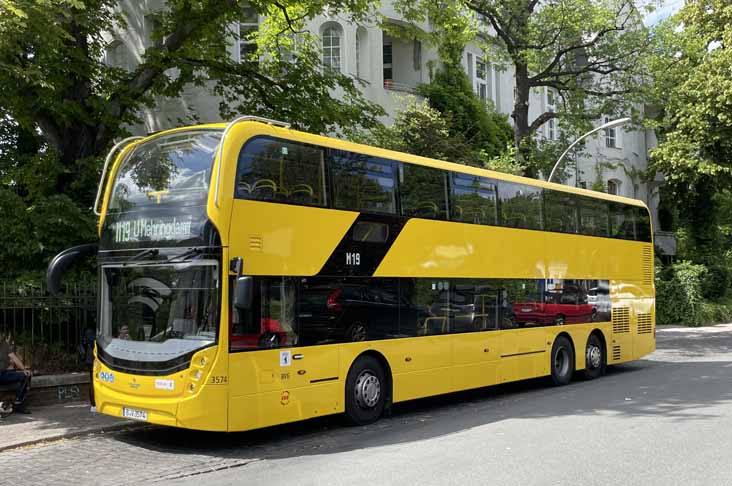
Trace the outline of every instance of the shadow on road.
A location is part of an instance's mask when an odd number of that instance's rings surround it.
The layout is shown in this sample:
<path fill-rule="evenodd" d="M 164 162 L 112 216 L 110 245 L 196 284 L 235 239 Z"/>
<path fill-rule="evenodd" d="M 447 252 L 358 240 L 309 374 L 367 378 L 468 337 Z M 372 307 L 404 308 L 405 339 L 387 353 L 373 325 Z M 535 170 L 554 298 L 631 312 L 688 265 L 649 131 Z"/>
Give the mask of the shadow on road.
<path fill-rule="evenodd" d="M 223 434 L 153 427 L 118 434 L 117 439 L 135 446 L 168 453 L 197 454 L 220 458 L 243 459 L 268 459 L 287 458 L 315 454 L 326 454 L 426 440 L 502 421 L 529 420 L 568 415 L 591 415 L 600 414 L 624 417 L 660 416 L 667 420 L 704 420 L 714 417 L 706 409 L 716 404 L 732 400 L 732 362 L 671 362 L 645 360 L 609 369 L 608 376 L 592 381 L 577 381 L 566 387 L 559 388 L 549 387 L 544 379 L 514 383 L 408 402 L 396 405 L 392 416 L 367 427 L 349 427 L 341 417 L 327 417 L 248 432 Z"/>

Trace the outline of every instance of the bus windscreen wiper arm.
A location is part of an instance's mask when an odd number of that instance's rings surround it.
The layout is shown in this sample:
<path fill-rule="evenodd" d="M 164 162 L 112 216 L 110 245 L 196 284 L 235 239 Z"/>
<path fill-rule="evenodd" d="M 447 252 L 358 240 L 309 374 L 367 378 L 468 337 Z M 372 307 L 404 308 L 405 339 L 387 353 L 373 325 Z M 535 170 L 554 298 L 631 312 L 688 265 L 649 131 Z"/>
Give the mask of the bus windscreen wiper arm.
<path fill-rule="evenodd" d="M 198 248 L 192 248 L 178 255 L 173 256 L 166 260 L 164 263 L 165 264 L 169 263 L 175 260 L 184 259 L 190 256 L 194 256 L 202 252 L 202 250 Z"/>
<path fill-rule="evenodd" d="M 123 262 L 123 266 L 131 262 L 138 260 L 143 257 L 148 255 L 153 256 L 153 257 L 158 255 L 159 251 L 156 249 L 146 249 L 134 255 L 128 259 Z"/>

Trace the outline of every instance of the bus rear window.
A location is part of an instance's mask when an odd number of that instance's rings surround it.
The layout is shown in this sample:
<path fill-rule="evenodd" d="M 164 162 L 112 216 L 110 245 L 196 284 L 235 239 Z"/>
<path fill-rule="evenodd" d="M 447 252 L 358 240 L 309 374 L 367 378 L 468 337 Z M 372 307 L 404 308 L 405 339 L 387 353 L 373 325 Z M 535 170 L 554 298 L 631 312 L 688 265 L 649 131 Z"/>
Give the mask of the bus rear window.
<path fill-rule="evenodd" d="M 139 208 L 161 205 L 192 206 L 206 204 L 214 158 L 222 135 L 222 131 L 206 130 L 179 132 L 155 138 L 134 149 L 124 161 L 117 173 L 108 210 L 115 212 L 133 211 Z"/>

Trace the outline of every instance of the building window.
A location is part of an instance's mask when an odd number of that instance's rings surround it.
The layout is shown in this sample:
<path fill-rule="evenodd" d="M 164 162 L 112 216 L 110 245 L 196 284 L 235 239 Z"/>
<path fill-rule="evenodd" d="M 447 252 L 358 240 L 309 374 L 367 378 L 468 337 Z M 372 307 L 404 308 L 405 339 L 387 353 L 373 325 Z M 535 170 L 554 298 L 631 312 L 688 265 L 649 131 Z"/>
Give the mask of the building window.
<path fill-rule="evenodd" d="M 606 147 L 611 148 L 619 148 L 618 138 L 617 127 L 610 128 L 605 128 L 605 141 Z M 604 119 L 604 123 L 608 123 L 611 121 L 609 117 L 605 116 Z"/>
<path fill-rule="evenodd" d="M 469 52 L 467 54 L 467 59 L 466 64 L 468 77 L 470 82 L 471 86 L 474 86 L 474 71 L 473 54 Z"/>
<path fill-rule="evenodd" d="M 238 23 L 237 50 L 240 62 L 255 61 L 258 48 L 256 41 L 256 37 L 259 26 L 259 19 L 258 12 L 252 6 L 244 6 L 242 9 L 243 20 Z"/>
<path fill-rule="evenodd" d="M 422 56 L 422 45 L 420 41 L 415 38 L 413 42 L 413 68 L 416 72 L 421 70 Z"/>
<path fill-rule="evenodd" d="M 128 52 L 126 46 L 119 40 L 114 40 L 108 45 L 106 54 L 107 64 L 113 67 L 121 69 L 129 70 L 130 68 L 128 61 Z"/>
<path fill-rule="evenodd" d="M 361 79 L 368 79 L 369 75 L 369 54 L 367 41 L 368 37 L 366 29 L 362 27 L 358 27 L 356 34 L 356 76 Z"/>
<path fill-rule="evenodd" d="M 341 71 L 341 34 L 338 28 L 332 26 L 326 28 L 323 32 L 322 40 L 323 44 L 323 65 L 335 71 Z"/>
<path fill-rule="evenodd" d="M 607 190 L 608 194 L 619 195 L 621 183 L 619 180 L 615 179 L 610 179 L 607 183 Z"/>
<path fill-rule="evenodd" d="M 479 97 L 485 103 L 488 99 L 488 67 L 483 57 L 478 57 L 476 64 L 476 90 Z"/>
<path fill-rule="evenodd" d="M 549 140 L 558 140 L 559 136 L 557 119 L 552 117 L 546 124 L 546 138 Z M 550 88 L 546 88 L 546 112 L 556 113 L 556 95 L 554 91 Z"/>
<path fill-rule="evenodd" d="M 393 59 L 393 50 L 392 41 L 389 39 L 384 39 L 383 48 L 382 55 L 383 53 L 383 76 L 385 88 L 393 79 L 393 67 L 392 63 Z"/>

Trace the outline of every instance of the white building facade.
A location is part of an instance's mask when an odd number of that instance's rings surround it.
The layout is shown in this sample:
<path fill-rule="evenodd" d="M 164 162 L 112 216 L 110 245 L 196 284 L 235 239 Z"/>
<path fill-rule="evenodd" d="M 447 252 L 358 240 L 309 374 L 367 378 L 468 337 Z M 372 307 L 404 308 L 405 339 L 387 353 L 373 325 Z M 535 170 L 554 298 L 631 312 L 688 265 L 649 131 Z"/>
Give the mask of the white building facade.
<path fill-rule="evenodd" d="M 430 82 L 430 70 L 439 64 L 437 52 L 425 46 L 418 40 L 407 40 L 391 36 L 378 25 L 359 25 L 339 17 L 318 16 L 308 22 L 307 29 L 320 37 L 324 64 L 356 79 L 365 98 L 383 107 L 387 114 L 384 122 L 389 123 L 419 84 Z M 667 255 L 675 255 L 675 241 L 671 233 L 660 231 L 657 214 L 659 200 L 658 193 L 662 180 L 644 181 L 642 175 L 648 167 L 648 152 L 657 145 L 653 130 L 622 125 L 590 138 L 580 156 L 570 162 L 569 178 L 564 183 L 643 200 L 650 208 L 654 223 L 656 244 L 662 247 Z M 218 112 L 219 100 L 202 87 L 189 87 L 178 99 L 161 99 L 153 109 L 144 109 L 142 115 L 144 125 L 132 128 L 139 134 L 161 130 L 195 120 L 202 123 L 222 121 Z M 513 108 L 514 75 L 512 66 L 499 66 L 488 61 L 490 57 L 476 44 L 470 44 L 462 54 L 463 65 L 477 95 L 509 118 Z M 163 7 L 163 0 L 126 1 L 122 6 L 128 20 L 128 30 L 110 34 L 108 63 L 129 68 L 140 62 L 142 53 L 150 43 L 150 33 L 153 26 L 149 14 Z M 559 99 L 550 89 L 533 90 L 530 101 L 530 118 L 534 119 L 546 110 L 558 110 Z M 251 42 L 237 40 L 222 54 L 240 60 L 252 50 Z M 540 128 L 538 138 L 558 140 L 561 128 L 557 120 L 551 120 Z M 386 0 L 379 9 L 387 21 L 396 25 L 406 23 Z M 248 18 L 238 26 L 242 33 L 254 30 L 261 19 L 252 11 Z M 428 24 L 417 25 L 424 31 L 430 28 Z M 597 127 L 607 120 L 603 119 L 596 122 Z"/>

